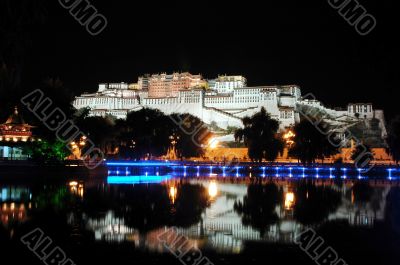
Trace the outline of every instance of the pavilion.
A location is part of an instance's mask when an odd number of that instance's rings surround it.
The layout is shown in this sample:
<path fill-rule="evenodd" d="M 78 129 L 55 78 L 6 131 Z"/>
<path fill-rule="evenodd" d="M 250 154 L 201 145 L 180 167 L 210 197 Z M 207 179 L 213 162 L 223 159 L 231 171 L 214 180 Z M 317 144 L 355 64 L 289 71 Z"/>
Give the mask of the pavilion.
<path fill-rule="evenodd" d="M 24 122 L 23 117 L 19 114 L 17 106 L 15 108 L 13 114 L 10 115 L 6 122 L 0 125 L 0 159 L 14 160 L 15 159 L 24 159 L 28 158 L 26 154 L 25 156 L 22 151 L 22 147 L 28 143 L 34 141 L 31 130 L 34 127 Z"/>

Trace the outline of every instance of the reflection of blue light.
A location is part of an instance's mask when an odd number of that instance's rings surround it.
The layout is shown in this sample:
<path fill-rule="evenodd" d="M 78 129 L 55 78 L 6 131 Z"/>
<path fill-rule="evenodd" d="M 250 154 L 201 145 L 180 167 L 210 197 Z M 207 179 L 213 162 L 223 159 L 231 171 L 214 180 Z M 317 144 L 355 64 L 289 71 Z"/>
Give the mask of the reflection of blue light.
<path fill-rule="evenodd" d="M 392 173 L 393 169 L 388 169 L 389 177 L 388 175 L 389 180 L 392 180 Z"/>
<path fill-rule="evenodd" d="M 145 161 L 147 162 L 107 162 L 106 165 L 109 166 L 144 166 L 142 167 L 149 166 L 169 166 L 176 165 L 178 164 L 163 162 L 151 162 Z"/>
<path fill-rule="evenodd" d="M 361 173 L 362 169 L 358 168 L 357 169 L 357 170 L 359 174 L 358 175 L 358 179 L 361 180 L 362 178 Z"/>
<path fill-rule="evenodd" d="M 346 172 L 347 172 L 347 168 L 341 168 L 342 171 L 344 171 L 344 176 L 343 174 L 342 179 L 347 179 Z"/>
<path fill-rule="evenodd" d="M 153 176 L 149 175 L 147 176 L 123 176 L 125 177 L 117 176 L 109 176 L 107 179 L 107 183 L 112 184 L 129 184 L 148 183 L 158 183 L 162 182 L 171 178 L 171 176 L 170 175 L 162 176 Z"/>

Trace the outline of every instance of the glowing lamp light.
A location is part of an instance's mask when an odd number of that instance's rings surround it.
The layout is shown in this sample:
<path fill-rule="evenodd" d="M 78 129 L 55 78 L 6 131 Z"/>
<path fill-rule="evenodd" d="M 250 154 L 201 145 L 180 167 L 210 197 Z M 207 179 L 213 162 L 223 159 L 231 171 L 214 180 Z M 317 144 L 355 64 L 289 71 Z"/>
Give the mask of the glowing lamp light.
<path fill-rule="evenodd" d="M 293 192 L 287 192 L 285 195 L 285 201 L 284 206 L 285 204 L 285 209 L 289 210 L 293 208 L 295 200 L 295 197 Z"/>
<path fill-rule="evenodd" d="M 72 187 L 73 186 L 77 186 L 78 184 L 78 182 L 76 181 L 71 181 L 70 183 L 69 181 L 69 186 Z"/>
<path fill-rule="evenodd" d="M 283 139 L 287 142 L 285 143 L 290 146 L 294 144 L 293 138 L 296 136 L 292 131 L 288 131 L 287 133 L 283 135 Z"/>
<path fill-rule="evenodd" d="M 174 203 L 177 196 L 177 188 L 175 186 L 171 186 L 169 189 L 169 196 L 172 202 L 173 203 Z"/>
<path fill-rule="evenodd" d="M 215 181 L 211 181 L 213 182 L 210 182 L 208 189 L 208 193 L 211 198 L 215 198 L 216 197 L 218 193 L 218 189 L 217 185 Z"/>
<path fill-rule="evenodd" d="M 220 142 L 216 139 L 214 138 L 211 138 L 208 143 L 208 145 L 210 149 L 214 149 L 218 147 L 219 143 Z"/>

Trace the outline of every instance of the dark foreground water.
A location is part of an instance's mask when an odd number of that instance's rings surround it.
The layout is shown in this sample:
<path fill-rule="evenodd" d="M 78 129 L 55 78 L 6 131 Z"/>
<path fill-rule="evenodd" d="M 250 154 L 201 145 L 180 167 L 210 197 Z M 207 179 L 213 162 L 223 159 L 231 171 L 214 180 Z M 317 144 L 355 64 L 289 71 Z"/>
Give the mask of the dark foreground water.
<path fill-rule="evenodd" d="M 288 175 L 256 177 L 244 176 L 224 176 L 212 174 L 169 174 L 161 169 L 155 167 L 143 169 L 128 168 L 120 175 L 120 169 L 111 168 L 109 178 L 80 180 L 76 176 L 52 183 L 36 181 L 0 181 L 0 264 L 63 264 L 44 257 L 58 246 L 68 258 L 76 264 L 208 264 L 329 264 L 379 264 L 400 264 L 400 182 L 387 179 L 386 175 L 380 179 L 345 179 L 340 177 L 316 178 L 295 178 Z M 329 249 L 336 257 L 334 262 L 317 258 Z M 311 228 L 314 238 L 298 236 Z M 22 237 L 38 228 L 36 232 L 25 238 L 25 244 L 20 241 Z M 133 176 L 131 171 L 143 173 Z M 300 238 L 303 245 L 295 244 Z M 50 241 L 42 242 L 47 236 Z M 301 249 L 308 243 L 309 248 Z M 68 260 L 66 265 L 73 264 Z"/>

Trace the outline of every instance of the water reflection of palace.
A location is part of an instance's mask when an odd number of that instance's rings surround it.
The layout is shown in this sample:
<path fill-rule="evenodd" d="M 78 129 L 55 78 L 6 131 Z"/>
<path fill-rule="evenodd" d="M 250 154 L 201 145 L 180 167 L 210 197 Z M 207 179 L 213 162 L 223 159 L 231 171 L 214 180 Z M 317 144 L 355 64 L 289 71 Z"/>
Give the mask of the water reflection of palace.
<path fill-rule="evenodd" d="M 274 181 L 279 191 L 281 201 L 274 206 L 271 216 L 277 216 L 276 220 L 265 226 L 265 230 L 261 232 L 257 225 L 257 219 L 255 224 L 249 223 L 247 219 L 251 219 L 248 212 L 241 214 L 235 209 L 235 203 L 243 203 L 249 196 L 249 186 L 245 184 L 213 181 L 199 179 L 187 181 L 191 184 L 201 184 L 207 189 L 211 202 L 209 206 L 202 212 L 200 221 L 186 228 L 178 228 L 178 234 L 187 236 L 193 245 L 204 248 L 210 247 L 220 252 L 237 253 L 241 252 L 246 241 L 275 242 L 286 244 L 292 244 L 294 238 L 307 226 L 307 216 L 302 218 L 295 215 L 300 203 L 305 204 L 303 200 L 309 200 L 318 193 L 313 192 L 313 187 L 322 187 L 338 194 L 340 204 L 331 212 L 327 212 L 320 223 L 313 224 L 314 227 L 329 221 L 347 221 L 350 226 L 360 226 L 373 227 L 375 222 L 384 220 L 386 198 L 391 186 L 387 185 L 373 186 L 368 201 L 359 201 L 352 182 L 347 182 L 340 186 L 332 183 L 313 183 L 309 193 L 307 189 L 302 196 L 295 181 Z M 166 227 L 157 228 L 146 231 L 128 225 L 123 217 L 118 217 L 111 208 L 103 217 L 84 217 L 87 229 L 94 232 L 95 240 L 114 242 L 128 241 L 133 242 L 135 246 L 155 251 L 163 251 L 163 248 L 157 237 Z M 162 184 L 167 186 L 169 198 L 173 204 L 180 191 L 173 182 Z"/>

